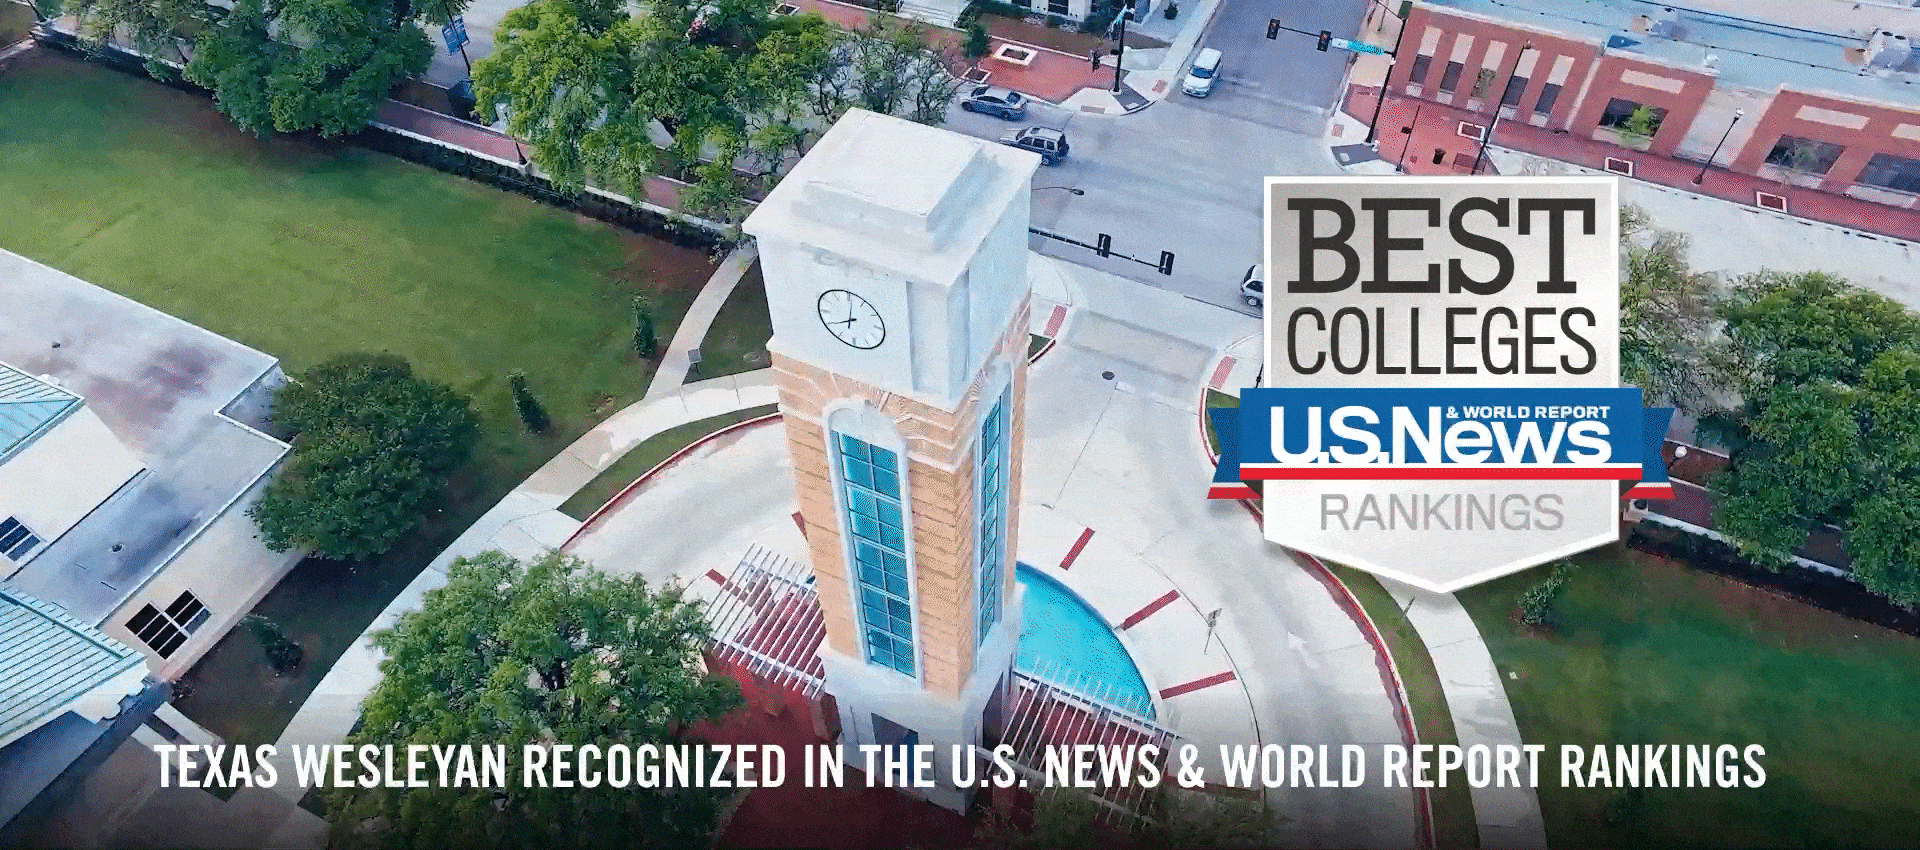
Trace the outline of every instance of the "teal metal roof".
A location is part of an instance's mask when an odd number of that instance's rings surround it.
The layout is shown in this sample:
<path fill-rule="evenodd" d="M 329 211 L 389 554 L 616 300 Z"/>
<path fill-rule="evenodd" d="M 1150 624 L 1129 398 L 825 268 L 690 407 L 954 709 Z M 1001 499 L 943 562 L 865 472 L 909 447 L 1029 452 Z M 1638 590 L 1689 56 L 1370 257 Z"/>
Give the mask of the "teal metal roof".
<path fill-rule="evenodd" d="M 42 724 L 49 715 L 127 670 L 144 663 L 140 653 L 65 614 L 61 609 L 0 584 L 0 746 Z"/>
<path fill-rule="evenodd" d="M 65 390 L 0 363 L 0 462 L 4 462 L 81 405 L 79 397 Z"/>

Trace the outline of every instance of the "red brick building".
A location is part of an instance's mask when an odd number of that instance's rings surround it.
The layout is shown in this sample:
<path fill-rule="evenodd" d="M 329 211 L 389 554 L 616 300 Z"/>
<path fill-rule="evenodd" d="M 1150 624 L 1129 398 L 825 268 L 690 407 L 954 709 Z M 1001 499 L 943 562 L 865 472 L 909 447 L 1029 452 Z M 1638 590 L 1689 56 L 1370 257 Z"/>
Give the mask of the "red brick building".
<path fill-rule="evenodd" d="M 1906 209 L 1920 206 L 1920 50 L 1909 50 L 1908 33 L 1920 40 L 1920 10 L 1831 0 L 1797 0 L 1791 9 L 1727 0 L 1694 0 L 1724 9 L 1678 8 L 1640 0 L 1433 0 L 1411 3 L 1386 84 L 1389 99 L 1378 121 L 1378 154 L 1411 173 L 1464 173 L 1472 169 L 1486 127 L 1494 124 L 1493 143 L 1520 150 L 1534 150 L 1620 173 L 1703 165 L 1755 179 L 1749 202 L 1786 210 L 1789 199 L 1816 194 Z M 1753 19 L 1765 13 L 1796 16 L 1791 24 Z"/>

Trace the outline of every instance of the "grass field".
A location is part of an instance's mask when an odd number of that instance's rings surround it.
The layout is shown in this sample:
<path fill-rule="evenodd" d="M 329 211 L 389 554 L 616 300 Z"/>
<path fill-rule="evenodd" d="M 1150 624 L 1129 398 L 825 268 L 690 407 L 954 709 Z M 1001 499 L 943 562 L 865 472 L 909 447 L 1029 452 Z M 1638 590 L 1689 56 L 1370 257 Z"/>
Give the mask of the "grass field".
<path fill-rule="evenodd" d="M 778 405 L 765 405 L 732 412 L 670 428 L 643 441 L 624 455 L 561 505 L 560 512 L 579 520 L 584 520 L 641 475 L 698 439 L 733 424 L 778 412 Z"/>
<path fill-rule="evenodd" d="M 1546 574 L 1539 568 L 1459 593 L 1503 673 L 1524 740 L 1547 745 L 1608 743 L 1763 745 L 1767 780 L 1761 788 L 1648 790 L 1637 796 L 1601 789 L 1562 789 L 1543 763 L 1541 802 L 1553 846 L 1834 847 L 1912 846 L 1920 818 L 1920 765 L 1914 759 L 1920 734 L 1920 641 L 1618 546 L 1582 555 L 1559 609 L 1561 620 L 1552 632 L 1538 635 L 1517 623 L 1516 597 Z"/>
<path fill-rule="evenodd" d="M 766 345 L 773 335 L 760 264 L 757 260 L 747 270 L 715 317 L 714 323 L 701 343 L 701 361 L 692 380 L 724 376 L 765 368 L 771 365 Z"/>
<path fill-rule="evenodd" d="M 454 483 L 446 509 L 393 552 L 373 564 L 306 562 L 257 608 L 305 646 L 308 663 L 291 676 L 272 677 L 246 630 L 239 630 L 192 673 L 183 709 L 234 743 L 272 741 L 315 679 L 436 552 L 536 467 L 601 418 L 642 395 L 651 373 L 631 352 L 630 299 L 643 292 L 656 306 L 659 335 L 666 340 L 711 270 L 706 255 L 613 228 L 500 191 L 349 146 L 293 139 L 260 140 L 237 131 L 203 99 L 65 57 L 43 54 L 18 62 L 0 84 L 0 245 L 279 357 L 290 373 L 342 352 L 386 349 L 408 357 L 419 373 L 472 395 L 485 429 L 475 460 Z M 552 432 L 539 440 L 524 435 L 511 406 L 505 378 L 523 369 L 554 420 Z"/>

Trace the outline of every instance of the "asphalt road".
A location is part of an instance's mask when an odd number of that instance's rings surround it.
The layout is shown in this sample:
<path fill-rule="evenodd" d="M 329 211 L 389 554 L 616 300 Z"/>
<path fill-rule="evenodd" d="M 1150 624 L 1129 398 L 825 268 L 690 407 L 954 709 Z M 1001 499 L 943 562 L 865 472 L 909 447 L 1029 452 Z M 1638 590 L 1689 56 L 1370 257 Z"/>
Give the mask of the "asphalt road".
<path fill-rule="evenodd" d="M 1099 259 L 1089 250 L 1035 236 L 1034 249 L 1243 313 L 1258 314 L 1241 302 L 1237 286 L 1249 267 L 1261 260 L 1262 187 L 1265 176 L 1341 174 L 1322 138 L 1346 68 L 1347 53 L 1315 51 L 1311 37 L 1284 32 L 1272 42 L 1264 38 L 1268 19 L 1277 15 L 1284 25 L 1313 32 L 1328 28 L 1340 37 L 1353 37 L 1369 0 L 1340 0 L 1309 8 L 1263 3 L 1224 3 L 1198 45 L 1223 50 L 1222 79 L 1212 96 L 1202 99 L 1176 93 L 1138 113 L 1122 116 L 1086 114 L 1036 105 L 1021 124 L 953 109 L 947 127 L 989 140 L 1021 125 L 1066 129 L 1072 149 L 1065 163 L 1040 170 L 1035 187 L 1070 186 L 1086 194 L 1041 189 L 1034 196 L 1033 226 L 1092 244 L 1100 233 L 1111 235 L 1113 250 L 1146 261 L 1146 266 L 1117 258 Z M 1173 275 L 1163 277 L 1154 267 L 1162 250 L 1175 253 Z"/>

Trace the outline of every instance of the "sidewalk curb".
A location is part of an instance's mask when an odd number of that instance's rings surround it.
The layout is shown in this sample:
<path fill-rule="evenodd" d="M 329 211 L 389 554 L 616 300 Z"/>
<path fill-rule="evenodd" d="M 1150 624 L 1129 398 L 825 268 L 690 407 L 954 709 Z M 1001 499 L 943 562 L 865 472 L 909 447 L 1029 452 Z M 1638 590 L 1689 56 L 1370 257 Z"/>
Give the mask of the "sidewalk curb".
<path fill-rule="evenodd" d="M 776 412 L 731 424 L 701 437 L 678 450 L 640 475 L 582 521 L 579 526 L 558 548 L 563 552 L 586 532 L 606 513 L 618 505 L 653 476 L 675 464 L 695 449 L 723 435 L 781 418 L 783 414 Z"/>

